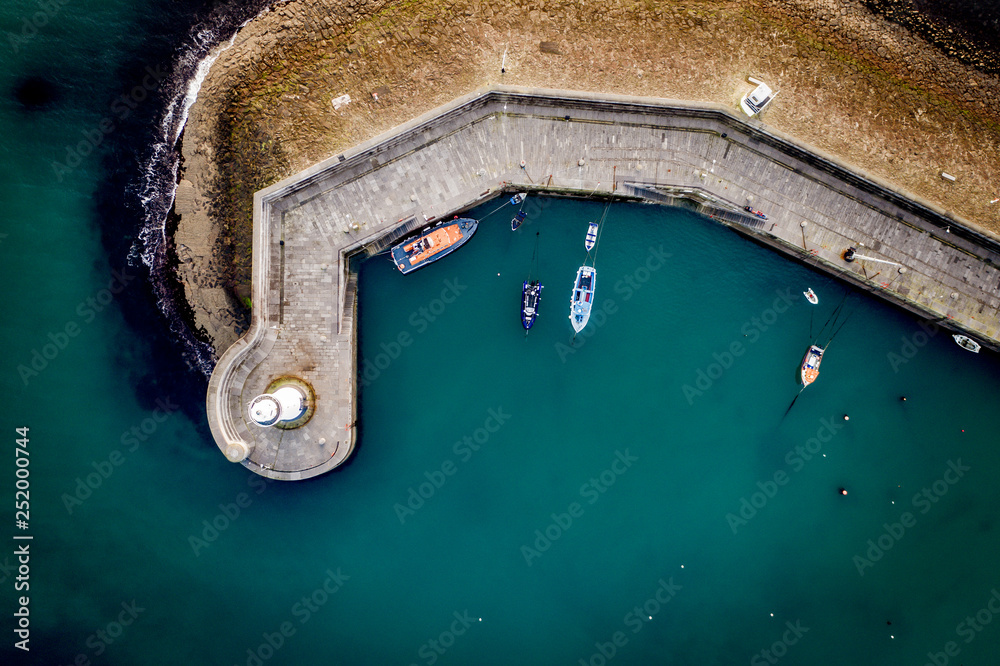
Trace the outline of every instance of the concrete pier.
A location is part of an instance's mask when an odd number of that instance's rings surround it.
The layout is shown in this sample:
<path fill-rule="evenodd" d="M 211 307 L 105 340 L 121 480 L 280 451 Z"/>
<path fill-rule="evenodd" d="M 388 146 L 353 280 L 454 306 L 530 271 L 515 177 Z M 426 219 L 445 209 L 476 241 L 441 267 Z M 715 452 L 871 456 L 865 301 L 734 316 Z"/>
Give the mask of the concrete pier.
<path fill-rule="evenodd" d="M 1000 348 L 1000 241 L 900 192 L 745 118 L 737 110 L 665 100 L 493 86 L 464 97 L 256 194 L 254 208 L 252 325 L 246 335 L 223 354 L 211 378 L 207 398 L 208 421 L 217 443 L 229 459 L 271 479 L 294 480 L 315 477 L 345 462 L 356 444 L 356 277 L 350 270 L 350 257 L 373 254 L 431 219 L 446 217 L 510 188 L 575 195 L 614 194 L 693 209 L 788 255 L 836 275 L 947 328 L 964 332 L 994 351 Z M 311 418 L 296 428 L 261 428 L 248 418 L 248 403 L 285 376 L 306 383 L 312 390 Z M 865 258 L 846 263 L 842 253 L 852 245 Z M 766 222 L 743 211 L 748 205 L 767 214 Z"/>

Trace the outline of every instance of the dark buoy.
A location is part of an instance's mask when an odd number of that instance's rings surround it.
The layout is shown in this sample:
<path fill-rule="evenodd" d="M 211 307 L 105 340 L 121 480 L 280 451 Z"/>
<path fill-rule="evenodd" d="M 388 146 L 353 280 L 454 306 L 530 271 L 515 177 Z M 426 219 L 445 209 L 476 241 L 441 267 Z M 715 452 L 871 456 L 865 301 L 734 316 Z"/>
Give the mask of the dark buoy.
<path fill-rule="evenodd" d="M 890 626 L 892 625 L 892 622 L 888 620 L 886 624 Z"/>
<path fill-rule="evenodd" d="M 856 252 L 856 249 L 853 247 L 849 247 L 845 252 L 843 256 L 844 260 L 849 263 L 854 261 Z"/>

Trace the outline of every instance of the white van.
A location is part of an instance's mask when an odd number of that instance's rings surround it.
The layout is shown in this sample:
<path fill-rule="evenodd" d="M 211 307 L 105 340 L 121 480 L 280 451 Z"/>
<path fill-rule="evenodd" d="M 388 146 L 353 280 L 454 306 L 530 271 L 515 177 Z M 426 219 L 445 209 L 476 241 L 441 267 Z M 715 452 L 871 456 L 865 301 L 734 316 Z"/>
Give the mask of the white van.
<path fill-rule="evenodd" d="M 760 113 L 772 100 L 776 94 L 764 83 L 760 83 L 752 92 L 742 98 L 740 104 L 742 109 L 748 117 L 752 117 Z"/>

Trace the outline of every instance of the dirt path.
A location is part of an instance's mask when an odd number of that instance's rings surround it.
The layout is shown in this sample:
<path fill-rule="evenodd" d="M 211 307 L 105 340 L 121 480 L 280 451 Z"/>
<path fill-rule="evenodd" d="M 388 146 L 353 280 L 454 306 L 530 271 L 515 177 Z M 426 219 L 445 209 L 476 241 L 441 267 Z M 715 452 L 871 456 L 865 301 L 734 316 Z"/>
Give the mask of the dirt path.
<path fill-rule="evenodd" d="M 870 13 L 861 3 L 847 0 L 707 0 L 702 2 L 543 0 L 513 0 L 502 4 L 473 1 L 301 0 L 280 5 L 245 28 L 214 66 L 191 113 L 183 144 L 185 167 L 175 209 L 181 219 L 176 235 L 179 269 L 196 321 L 221 352 L 238 338 L 242 318 L 240 300 L 248 295 L 252 192 L 488 83 L 594 91 L 719 103 L 736 109 L 740 96 L 751 89 L 747 75 L 763 79 L 781 92 L 761 120 L 768 126 L 989 232 L 1000 232 L 1000 180 L 1000 80 L 953 59 L 907 31 Z M 335 111 L 330 101 L 348 93 L 352 102 Z M 941 170 L 957 177 L 954 183 L 940 177 Z"/>

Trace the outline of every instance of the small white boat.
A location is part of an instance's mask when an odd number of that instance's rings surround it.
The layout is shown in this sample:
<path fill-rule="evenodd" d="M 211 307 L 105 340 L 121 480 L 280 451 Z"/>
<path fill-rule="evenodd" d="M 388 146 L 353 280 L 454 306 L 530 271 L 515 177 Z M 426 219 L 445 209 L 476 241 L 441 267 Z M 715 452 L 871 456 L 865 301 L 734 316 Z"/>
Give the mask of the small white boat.
<path fill-rule="evenodd" d="M 598 222 L 590 222 L 589 225 L 585 240 L 585 248 L 589 253 L 593 248 L 597 240 Z"/>
<path fill-rule="evenodd" d="M 952 337 L 960 347 L 974 353 L 979 353 L 981 345 L 965 335 L 956 334 Z"/>
<path fill-rule="evenodd" d="M 814 305 L 818 304 L 818 298 L 814 291 L 810 287 L 807 291 L 803 292 L 804 295 L 810 303 Z"/>
<path fill-rule="evenodd" d="M 522 203 L 525 199 L 527 195 L 526 193 L 516 193 L 509 201 L 511 205 L 518 205 Z"/>
<path fill-rule="evenodd" d="M 578 333 L 587 325 L 591 312 L 596 284 L 596 268 L 584 265 L 579 268 L 577 274 L 571 298 L 571 309 L 569 317 L 575 332 Z"/>

